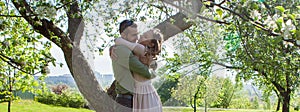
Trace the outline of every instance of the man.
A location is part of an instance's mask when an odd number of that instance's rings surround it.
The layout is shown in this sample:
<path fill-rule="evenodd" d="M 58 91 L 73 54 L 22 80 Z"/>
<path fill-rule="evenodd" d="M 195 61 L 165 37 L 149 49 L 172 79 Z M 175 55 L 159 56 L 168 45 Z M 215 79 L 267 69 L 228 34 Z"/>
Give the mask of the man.
<path fill-rule="evenodd" d="M 133 104 L 134 80 L 133 75 L 132 77 L 132 72 L 139 74 L 144 77 L 149 79 L 154 76 L 149 72 L 149 71 L 148 67 L 139 61 L 139 60 L 128 47 L 120 45 L 118 45 L 114 47 L 114 51 L 112 52 L 117 55 L 117 59 L 113 59 L 112 62 L 113 70 L 115 79 L 116 79 L 116 86 L 115 90 L 117 94 L 116 98 L 116 102 L 117 102 L 122 105 L 117 105 L 115 109 L 116 109 L 116 112 L 132 112 Z M 121 33 L 121 38 L 134 43 L 138 40 L 137 34 L 138 36 L 137 26 L 133 21 L 127 20 L 125 20 L 120 23 L 119 30 L 120 35 Z"/>

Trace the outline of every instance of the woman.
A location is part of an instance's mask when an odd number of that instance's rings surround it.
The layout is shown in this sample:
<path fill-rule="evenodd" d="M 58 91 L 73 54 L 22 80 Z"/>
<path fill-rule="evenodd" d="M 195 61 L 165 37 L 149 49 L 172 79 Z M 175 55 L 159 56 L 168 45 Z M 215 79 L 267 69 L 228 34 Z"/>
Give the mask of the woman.
<path fill-rule="evenodd" d="M 147 32 L 140 36 L 138 43 L 133 43 L 125 40 L 121 38 L 116 39 L 115 42 L 116 45 L 124 45 L 130 48 L 143 64 L 147 65 L 153 72 L 156 68 L 156 63 L 154 60 L 161 50 L 161 44 L 163 40 L 163 39 L 162 35 L 158 29 L 154 29 Z M 162 112 L 162 105 L 159 97 L 154 87 L 151 82 L 151 79 L 147 79 L 135 73 L 133 73 L 133 74 L 135 81 L 135 93 L 133 99 L 133 108 L 134 112 Z"/>

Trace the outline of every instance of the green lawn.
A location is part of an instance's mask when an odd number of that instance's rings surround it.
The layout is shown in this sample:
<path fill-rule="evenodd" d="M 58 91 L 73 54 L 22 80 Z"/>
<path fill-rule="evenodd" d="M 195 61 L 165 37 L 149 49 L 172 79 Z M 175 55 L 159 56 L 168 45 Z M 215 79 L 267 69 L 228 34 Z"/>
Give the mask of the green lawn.
<path fill-rule="evenodd" d="M 208 112 L 272 112 L 274 111 L 262 110 L 246 109 L 208 109 Z M 193 109 L 190 107 L 164 107 L 164 112 L 193 112 Z M 204 108 L 197 108 L 197 112 L 204 112 Z"/>
<path fill-rule="evenodd" d="M 70 108 L 54 106 L 42 104 L 41 103 L 30 100 L 17 100 L 19 101 L 15 101 L 12 103 L 11 112 L 95 112 L 87 109 L 82 109 Z M 0 112 L 7 112 L 7 103 L 0 103 Z"/>
<path fill-rule="evenodd" d="M 14 101 L 12 104 L 11 112 L 94 112 L 94 111 L 86 109 L 67 108 L 65 107 L 54 106 L 42 104 L 41 103 L 30 100 L 17 100 L 19 101 Z M 209 109 L 209 111 L 207 112 L 271 112 L 273 111 L 261 110 L 241 109 L 226 109 L 228 110 L 222 109 Z M 164 107 L 163 110 L 163 112 L 193 112 L 193 109 L 189 107 Z M 0 103 L 0 112 L 7 112 L 7 103 Z M 199 108 L 198 112 L 204 112 L 203 108 Z M 292 112 L 297 112 L 295 111 L 289 111 Z"/>

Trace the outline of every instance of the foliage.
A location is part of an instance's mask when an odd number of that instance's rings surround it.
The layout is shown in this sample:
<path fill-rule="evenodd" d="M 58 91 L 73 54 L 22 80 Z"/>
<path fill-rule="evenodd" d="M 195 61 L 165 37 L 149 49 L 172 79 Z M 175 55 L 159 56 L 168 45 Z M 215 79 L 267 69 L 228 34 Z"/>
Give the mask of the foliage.
<path fill-rule="evenodd" d="M 4 102 L 8 102 L 12 99 L 9 97 L 13 96 L 11 94 L 11 92 L 5 91 L 1 91 L 0 94 L 0 103 Z"/>
<path fill-rule="evenodd" d="M 239 87 L 236 86 L 232 84 L 231 80 L 228 78 L 224 78 L 213 76 L 206 79 L 202 78 L 198 75 L 189 75 L 191 76 L 186 76 L 180 79 L 178 84 L 178 88 L 172 92 L 172 96 L 177 99 L 186 103 L 193 106 L 194 101 L 196 101 L 196 104 L 201 106 L 208 105 L 209 107 L 220 108 L 228 108 L 230 105 L 233 99 L 234 95 L 236 91 L 239 91 Z M 197 92 L 198 89 L 198 94 Z"/>
<path fill-rule="evenodd" d="M 63 91 L 62 94 L 58 94 L 51 92 L 47 92 L 43 94 L 38 95 L 35 99 L 39 102 L 42 103 L 50 105 L 61 106 L 65 107 L 82 108 L 87 106 L 87 103 L 80 93 L 71 91 Z"/>
<path fill-rule="evenodd" d="M 160 96 L 162 104 L 163 104 L 164 106 L 167 101 L 172 99 L 171 96 L 171 91 L 173 88 L 177 88 L 178 79 L 178 75 L 180 74 L 172 74 L 174 75 L 169 74 L 164 80 L 163 78 L 159 80 L 162 80 L 158 82 L 163 82 L 159 88 L 157 90 L 159 96 Z"/>
<path fill-rule="evenodd" d="M 252 107 L 250 108 L 255 109 L 259 109 L 259 101 L 257 97 L 254 97 L 253 101 L 252 102 Z"/>
<path fill-rule="evenodd" d="M 235 92 L 240 91 L 241 89 L 238 84 L 233 84 L 233 83 L 229 77 L 225 78 L 217 78 L 217 82 L 221 83 L 220 84 L 220 88 L 221 87 L 219 92 L 218 95 L 217 101 L 213 102 L 211 106 L 211 107 L 224 108 L 228 108 L 230 105 L 233 99 Z"/>
<path fill-rule="evenodd" d="M 299 22 L 295 19 L 298 14 L 299 16 L 299 11 L 295 6 L 299 5 L 299 2 L 289 1 L 294 3 L 291 7 L 284 4 L 290 4 L 289 2 L 273 1 L 241 1 L 227 4 L 231 9 L 241 14 L 239 18 L 234 13 L 230 13 L 223 15 L 233 17 L 225 20 L 231 21 L 232 24 L 225 26 L 225 37 L 232 37 L 226 41 L 228 45 L 235 49 L 227 49 L 227 55 L 229 56 L 231 65 L 241 68 L 237 76 L 238 80 L 244 79 L 247 80 L 254 80 L 256 85 L 262 88 L 264 87 L 265 92 L 270 91 L 278 92 L 283 99 L 281 101 L 283 105 L 283 111 L 288 111 L 290 95 L 299 87 L 299 67 L 299 56 L 300 58 L 298 38 L 300 33 L 297 33 L 299 28 Z M 274 6 L 270 4 L 278 4 Z"/>
<path fill-rule="evenodd" d="M 200 102 L 200 98 L 203 98 L 206 91 L 205 92 L 205 88 L 208 87 L 204 84 L 206 79 L 199 75 L 192 75 L 190 76 L 186 76 L 182 78 L 179 79 L 178 87 L 177 88 L 172 90 L 172 97 L 187 104 L 192 107 L 196 107 Z"/>
<path fill-rule="evenodd" d="M 40 82 L 34 79 L 33 75 L 44 75 L 49 72 L 47 67 L 49 63 L 54 62 L 55 59 L 51 56 L 50 51 L 51 45 L 49 41 L 45 41 L 41 40 L 42 36 L 34 32 L 33 28 L 29 25 L 26 22 L 23 18 L 9 18 L 2 15 L 16 15 L 16 11 L 10 9 L 4 1 L 0 1 L 0 15 L 1 13 L 0 20 L 0 62 L 1 66 L 0 71 L 0 89 L 1 93 L 5 97 L 0 97 L 0 101 L 9 101 L 8 107 L 10 110 L 10 105 L 11 101 L 16 99 L 13 94 L 13 91 L 28 91 L 36 93 L 37 92 L 41 92 L 41 89 L 36 89 L 43 85 L 38 83 Z"/>
<path fill-rule="evenodd" d="M 219 29 L 213 24 L 208 23 L 204 23 L 198 24 L 197 22 L 203 22 L 201 21 L 196 21 L 196 26 L 192 26 L 191 28 L 184 31 L 183 35 L 178 35 L 178 37 L 173 39 L 174 44 L 176 52 L 175 51 L 174 56 L 166 59 L 167 63 L 167 67 L 171 73 L 173 72 L 181 74 L 179 79 L 178 88 L 174 88 L 172 96 L 178 100 L 180 100 L 186 103 L 196 110 L 196 106 L 201 105 L 207 107 L 212 102 L 216 99 L 217 95 L 211 95 L 215 93 L 218 93 L 214 87 L 217 85 L 211 84 L 207 80 L 212 74 L 212 69 L 214 61 L 220 57 L 222 53 L 219 53 L 218 46 L 222 40 L 215 35 L 219 35 Z"/>
<path fill-rule="evenodd" d="M 233 98 L 231 103 L 229 107 L 229 108 L 242 109 L 250 109 L 251 107 L 251 103 L 249 95 L 245 92 L 247 91 L 241 91 L 237 92 L 234 96 L 234 98 Z"/>

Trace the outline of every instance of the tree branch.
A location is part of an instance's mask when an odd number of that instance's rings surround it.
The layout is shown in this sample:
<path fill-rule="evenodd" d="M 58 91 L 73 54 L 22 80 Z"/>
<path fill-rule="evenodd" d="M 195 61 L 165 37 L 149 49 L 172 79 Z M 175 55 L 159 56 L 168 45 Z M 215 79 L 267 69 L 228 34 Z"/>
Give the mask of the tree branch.
<path fill-rule="evenodd" d="M 62 44 L 72 44 L 72 42 L 64 32 L 56 26 L 55 26 L 53 22 L 46 19 L 41 19 L 36 16 L 27 16 L 30 15 L 36 15 L 30 7 L 26 0 L 24 0 L 20 2 L 14 1 L 12 1 L 12 2 L 21 15 L 36 31 L 41 34 L 45 37 L 47 38 L 57 45 L 57 46 L 62 47 L 61 43 Z M 52 37 L 56 36 L 60 38 L 59 39 L 55 38 Z M 23 7 L 25 7 L 25 11 L 24 9 Z"/>
<path fill-rule="evenodd" d="M 26 16 L 18 15 L 0 15 L 0 17 L 24 17 Z M 35 15 L 30 15 L 27 17 L 33 16 L 37 16 Z"/>
<path fill-rule="evenodd" d="M 68 10 L 67 8 L 68 24 L 68 31 L 67 29 L 69 36 L 70 34 L 70 38 L 74 43 L 74 39 L 76 39 L 80 40 L 83 34 L 84 26 L 83 19 L 80 8 L 79 7 L 78 2 L 73 2 L 70 6 Z"/>
<path fill-rule="evenodd" d="M 201 19 L 212 22 L 223 24 L 231 24 L 224 21 L 215 20 L 204 17 L 199 14 L 197 14 L 199 13 L 195 11 L 191 11 L 183 7 L 178 6 L 167 0 L 161 0 L 164 2 L 169 4 L 170 5 L 175 7 L 179 9 L 187 12 L 187 13 L 192 15 L 192 16 L 196 16 Z M 193 18 L 195 17 L 191 17 Z"/>
<path fill-rule="evenodd" d="M 225 0 L 222 1 L 218 4 L 216 5 L 221 5 L 227 1 Z"/>
<path fill-rule="evenodd" d="M 263 76 L 275 86 L 279 92 L 285 91 L 284 90 L 284 88 L 279 84 L 278 83 L 278 82 L 270 80 L 267 76 L 267 73 L 263 71 L 265 70 L 260 70 L 256 68 L 254 68 L 254 70 L 261 74 Z"/>
<path fill-rule="evenodd" d="M 219 7 L 220 7 L 220 8 L 230 12 L 231 13 L 238 16 L 239 17 L 243 20 L 246 21 L 248 21 L 253 25 L 269 33 L 270 36 L 280 36 L 281 34 L 274 32 L 270 29 L 264 28 L 265 25 L 261 24 L 263 23 L 256 22 L 251 18 L 243 14 L 240 14 L 234 11 L 230 10 L 230 9 L 217 4 L 214 4 Z"/>
<path fill-rule="evenodd" d="M 15 61 L 13 60 L 15 59 L 8 58 L 10 57 L 3 55 L 5 54 L 0 53 L 0 59 L 5 62 L 9 65 L 18 70 L 24 73 L 32 75 L 37 75 L 35 74 L 41 73 L 41 71 L 34 73 L 30 73 L 24 70 L 23 69 L 18 67 L 19 65 L 21 67 L 22 65 L 22 64 Z"/>
<path fill-rule="evenodd" d="M 70 1 L 72 2 L 68 2 L 59 7 L 54 8 L 57 10 L 62 8 L 66 6 L 67 5 L 71 4 L 72 3 L 76 1 Z"/>
<path fill-rule="evenodd" d="M 300 44 L 297 44 L 297 41 L 294 39 L 286 39 L 282 37 L 282 38 L 284 41 L 292 43 L 296 46 L 300 48 Z"/>
<path fill-rule="evenodd" d="M 239 67 L 227 65 L 219 62 L 213 62 L 213 64 L 219 65 L 229 69 L 242 69 L 242 67 Z"/>

